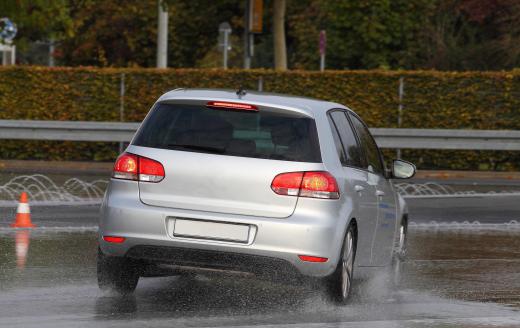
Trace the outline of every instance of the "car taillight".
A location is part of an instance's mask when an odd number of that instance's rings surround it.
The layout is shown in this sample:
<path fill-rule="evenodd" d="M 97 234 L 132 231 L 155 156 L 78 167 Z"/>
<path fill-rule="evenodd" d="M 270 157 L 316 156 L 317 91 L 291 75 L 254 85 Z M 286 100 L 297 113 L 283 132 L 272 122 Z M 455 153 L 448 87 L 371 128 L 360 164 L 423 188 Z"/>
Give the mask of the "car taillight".
<path fill-rule="evenodd" d="M 165 174 L 163 165 L 157 161 L 144 157 L 139 157 L 139 181 L 148 182 L 159 182 L 164 178 Z"/>
<path fill-rule="evenodd" d="M 146 182 L 159 182 L 164 179 L 165 175 L 164 168 L 160 162 L 144 157 L 128 153 L 124 153 L 119 156 L 115 163 L 112 177 L 118 179 L 132 180 Z"/>
<path fill-rule="evenodd" d="M 248 104 L 231 102 L 217 101 L 211 101 L 206 104 L 207 107 L 219 109 L 243 110 L 248 111 L 252 111 L 256 112 L 258 111 L 258 107 L 254 105 Z"/>
<path fill-rule="evenodd" d="M 118 158 L 115 163 L 112 178 L 131 180 L 138 180 L 138 156 L 133 154 L 123 153 Z"/>
<path fill-rule="evenodd" d="M 339 189 L 335 179 L 330 173 L 326 172 L 305 172 L 300 190 L 300 195 L 298 196 L 305 197 L 320 198 L 331 199 L 335 199 L 339 198 Z"/>
<path fill-rule="evenodd" d="M 293 172 L 291 173 L 285 173 L 277 175 L 273 180 L 271 187 L 274 192 L 280 195 L 299 196 L 300 188 L 303 176 L 303 172 Z"/>
<path fill-rule="evenodd" d="M 298 255 L 299 259 L 303 261 L 308 262 L 323 263 L 328 261 L 328 258 L 311 256 L 303 255 Z"/>
<path fill-rule="evenodd" d="M 276 194 L 283 195 L 315 198 L 330 199 L 339 199 L 339 189 L 336 180 L 330 173 L 323 171 L 311 171 L 309 172 L 293 172 L 278 174 L 273 180 L 271 187 Z"/>
<path fill-rule="evenodd" d="M 103 240 L 110 243 L 123 243 L 126 239 L 125 237 L 115 236 L 103 236 Z"/>

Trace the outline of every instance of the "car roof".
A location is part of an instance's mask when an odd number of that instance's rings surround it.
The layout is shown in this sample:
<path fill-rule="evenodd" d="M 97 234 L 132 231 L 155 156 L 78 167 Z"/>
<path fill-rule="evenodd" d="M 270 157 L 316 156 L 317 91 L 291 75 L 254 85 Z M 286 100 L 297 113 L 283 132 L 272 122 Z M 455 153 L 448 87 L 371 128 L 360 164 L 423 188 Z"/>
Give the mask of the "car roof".
<path fill-rule="evenodd" d="M 262 92 L 245 90 L 245 94 L 241 96 L 238 95 L 237 90 L 225 89 L 176 89 L 163 94 L 158 101 L 179 100 L 185 99 L 224 100 L 238 102 L 261 104 L 266 106 L 279 107 L 287 107 L 297 109 L 302 112 L 306 113 L 310 116 L 314 117 L 317 112 L 324 112 L 333 108 L 347 108 L 341 104 L 317 99 L 277 93 Z"/>

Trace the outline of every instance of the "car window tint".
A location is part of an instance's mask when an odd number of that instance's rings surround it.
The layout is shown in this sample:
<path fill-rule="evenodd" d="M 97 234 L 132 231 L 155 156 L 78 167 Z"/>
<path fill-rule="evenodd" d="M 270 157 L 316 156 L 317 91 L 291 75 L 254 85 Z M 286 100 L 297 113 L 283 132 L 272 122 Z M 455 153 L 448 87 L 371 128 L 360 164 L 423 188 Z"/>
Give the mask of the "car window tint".
<path fill-rule="evenodd" d="M 347 160 L 345 152 L 342 144 L 336 127 L 335 124 L 330 116 L 329 117 L 329 121 L 331 128 L 331 129 L 333 136 L 334 142 L 338 156 L 342 165 L 347 165 Z"/>
<path fill-rule="evenodd" d="M 332 111 L 330 115 L 339 134 L 340 139 L 346 155 L 345 165 L 353 166 L 362 168 L 362 157 L 361 150 L 357 142 L 355 135 L 349 122 L 346 116 L 344 111 Z"/>
<path fill-rule="evenodd" d="M 306 162 L 321 162 L 321 157 L 316 126 L 314 120 L 296 113 L 271 110 L 262 110 L 255 112 L 215 109 L 209 108 L 204 105 L 180 104 L 159 104 L 146 119 L 138 133 L 133 144 L 139 146 L 224 155 Z"/>
<path fill-rule="evenodd" d="M 367 164 L 366 168 L 370 171 L 375 173 L 384 174 L 384 171 L 378 148 L 374 140 L 366 126 L 362 122 L 362 121 L 353 114 L 349 113 L 349 116 L 351 120 L 355 130 L 360 140 L 362 148 L 364 149 L 366 154 Z"/>

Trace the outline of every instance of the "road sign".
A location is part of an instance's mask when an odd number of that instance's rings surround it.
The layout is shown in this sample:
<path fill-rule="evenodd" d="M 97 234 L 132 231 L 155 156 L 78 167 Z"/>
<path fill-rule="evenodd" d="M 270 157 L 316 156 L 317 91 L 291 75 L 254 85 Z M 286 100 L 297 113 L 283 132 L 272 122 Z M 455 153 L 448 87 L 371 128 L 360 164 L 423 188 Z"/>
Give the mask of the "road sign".
<path fill-rule="evenodd" d="M 219 25 L 219 32 L 222 33 L 231 33 L 232 30 L 230 24 L 228 22 L 224 22 Z"/>
<path fill-rule="evenodd" d="M 15 37 L 17 33 L 17 27 L 9 18 L 5 17 L 0 19 L 0 42 L 2 41 L 8 44 L 12 42 Z"/>
<path fill-rule="evenodd" d="M 325 30 L 321 30 L 319 36 L 319 49 L 320 55 L 325 55 L 326 51 L 326 32 Z"/>
<path fill-rule="evenodd" d="M 255 33 L 257 34 L 262 33 L 263 27 L 263 0 L 250 0 L 250 4 L 249 23 L 249 29 L 250 33 Z"/>

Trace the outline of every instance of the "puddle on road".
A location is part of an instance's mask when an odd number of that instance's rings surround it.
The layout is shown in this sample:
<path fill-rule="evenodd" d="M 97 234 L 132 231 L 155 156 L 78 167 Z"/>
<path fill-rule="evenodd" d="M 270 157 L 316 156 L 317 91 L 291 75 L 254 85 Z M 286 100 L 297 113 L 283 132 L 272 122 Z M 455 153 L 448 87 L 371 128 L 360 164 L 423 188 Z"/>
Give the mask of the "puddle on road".
<path fill-rule="evenodd" d="M 409 253 L 411 260 L 405 263 L 406 268 L 403 274 L 406 288 L 417 290 L 427 290 L 439 296 L 466 300 L 507 304 L 520 309 L 520 234 L 519 230 L 501 231 L 473 231 L 465 230 L 443 231 L 433 231 L 413 231 L 410 237 L 411 246 Z"/>
<path fill-rule="evenodd" d="M 22 271 L 25 267 L 25 265 L 30 244 L 30 234 L 31 234 L 30 230 L 21 230 L 15 232 L 15 238 L 14 236 L 15 244 L 15 249 L 17 268 Z"/>
<path fill-rule="evenodd" d="M 427 318 L 444 318 L 456 320 L 463 318 L 481 318 L 482 323 L 490 318 L 509 317 L 517 318 L 520 307 L 520 231 L 466 232 L 427 231 L 413 230 L 410 235 L 409 259 L 400 268 L 399 287 L 394 286 L 395 278 L 389 271 L 383 271 L 373 279 L 359 284 L 354 293 L 351 305 L 344 307 L 333 306 L 319 289 L 306 286 L 285 285 L 245 278 L 197 277 L 180 277 L 146 278 L 141 280 L 135 296 L 124 298 L 99 292 L 96 285 L 95 268 L 97 246 L 95 232 L 59 232 L 53 233 L 33 231 L 22 236 L 15 231 L 0 233 L 0 316 L 10 322 L 23 322 L 26 317 L 53 316 L 59 321 L 72 316 L 90 322 L 99 323 L 108 320 L 123 320 L 131 327 L 134 319 L 137 326 L 145 320 L 152 323 L 162 320 L 174 320 L 177 325 L 233 325 L 254 324 L 400 320 L 411 320 Z M 20 255 L 26 251 L 25 263 L 21 266 Z M 26 242 L 27 250 L 18 245 Z"/>
<path fill-rule="evenodd" d="M 95 232 L 80 233 L 76 232 L 60 232 L 50 233 L 44 230 L 16 230 L 11 229 L 10 233 L 6 230 L 0 234 L 0 299 L 3 291 L 37 287 L 50 287 L 67 283 L 72 284 L 87 282 L 92 283 L 95 277 L 95 267 L 97 244 Z"/>

